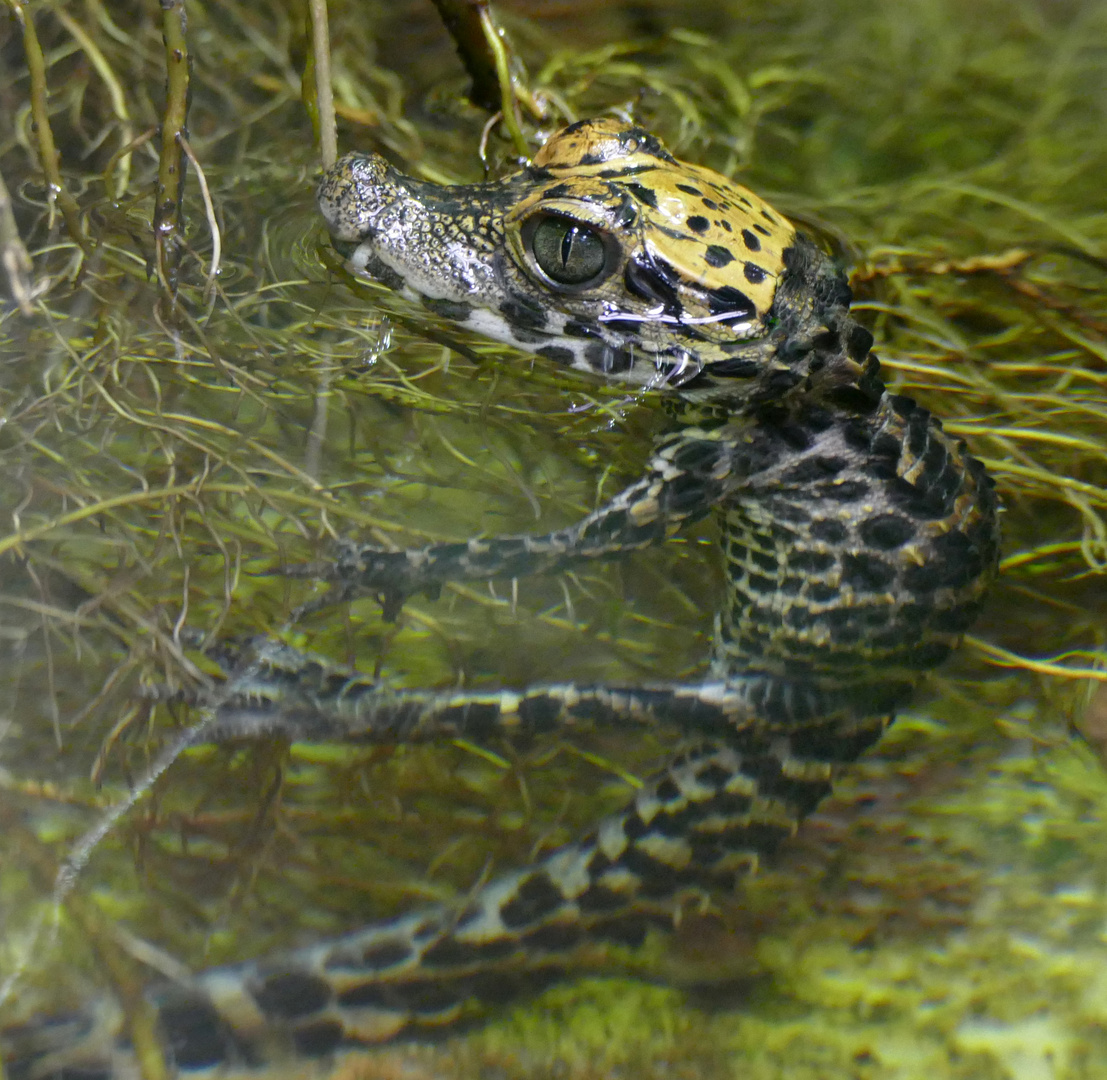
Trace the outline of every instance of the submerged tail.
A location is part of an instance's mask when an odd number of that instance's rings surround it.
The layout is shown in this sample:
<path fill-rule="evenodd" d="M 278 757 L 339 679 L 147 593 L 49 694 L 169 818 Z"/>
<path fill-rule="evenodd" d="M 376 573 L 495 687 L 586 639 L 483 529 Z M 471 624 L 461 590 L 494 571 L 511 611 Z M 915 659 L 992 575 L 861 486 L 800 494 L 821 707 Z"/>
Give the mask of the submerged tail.
<path fill-rule="evenodd" d="M 883 720 L 858 725 L 853 738 L 837 741 L 833 753 L 818 729 L 788 735 L 747 728 L 683 752 L 639 792 L 627 810 L 603 821 L 595 832 L 525 868 L 492 879 L 459 906 L 436 905 L 307 947 L 242 965 L 211 969 L 185 982 L 153 988 L 149 994 L 169 1065 L 179 1071 L 254 1065 L 290 1054 L 315 1057 L 383 1041 L 406 1029 L 447 1023 L 550 981 L 568 966 L 575 953 L 606 939 L 637 943 L 651 923 L 669 924 L 690 892 L 730 886 L 772 853 L 829 791 L 835 768 L 881 736 Z M 6 1034 L 7 1080 L 116 1080 L 139 1073 L 118 1012 L 106 1009 L 98 1021 L 47 1022 Z"/>

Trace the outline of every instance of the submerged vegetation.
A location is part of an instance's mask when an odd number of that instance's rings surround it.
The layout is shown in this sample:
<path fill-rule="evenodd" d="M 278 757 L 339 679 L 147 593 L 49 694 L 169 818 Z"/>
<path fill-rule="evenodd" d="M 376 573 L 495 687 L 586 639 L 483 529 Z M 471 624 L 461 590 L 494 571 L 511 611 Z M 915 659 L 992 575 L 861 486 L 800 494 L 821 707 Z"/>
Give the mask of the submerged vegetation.
<path fill-rule="evenodd" d="M 582 831 L 660 757 L 676 733 L 603 733 L 560 741 L 361 750 L 277 743 L 178 750 L 189 716 L 169 691 L 207 686 L 218 673 L 204 651 L 217 638 L 273 632 L 402 685 L 680 677 L 704 665 L 717 587 L 708 527 L 621 562 L 489 588 L 459 584 L 411 601 L 394 625 L 368 599 L 288 623 L 313 586 L 270 571 L 323 556 L 334 538 L 352 535 L 400 543 L 556 527 L 586 512 L 636 474 L 665 418 L 657 399 L 591 383 L 444 327 L 334 272 L 314 213 L 312 129 L 300 100 L 308 24 L 299 2 L 186 0 L 193 73 L 180 254 L 160 263 L 152 232 L 167 58 L 160 5 L 120 0 L 0 7 L 0 167 L 31 262 L 22 308 L 4 297 L 0 318 L 0 1012 L 3 1023 L 74 1005 L 106 987 L 131 1004 L 150 975 L 243 959 L 470 888 L 494 867 L 514 865 Z M 458 1076 L 1094 1079 L 1107 1061 L 1107 784 L 1103 771 L 1107 624 L 1107 3 L 1071 0 L 725 1 L 691 7 L 658 1 L 503 15 L 550 120 L 525 119 L 532 147 L 563 121 L 616 110 L 654 129 L 677 155 L 734 175 L 839 247 L 890 381 L 942 416 L 990 467 L 1006 505 L 1004 574 L 967 645 L 774 866 L 740 895 L 690 909 L 673 943 L 606 957 L 596 971 L 435 1047 L 391 1047 L 347 1065 L 359 1076 Z M 462 99 L 467 79 L 429 3 L 332 3 L 333 74 L 342 148 L 372 147 L 433 180 L 478 180 L 484 112 Z M 67 205 L 44 177 L 22 22 L 35 28 Z M 512 143 L 492 132 L 488 167 L 510 168 Z"/>

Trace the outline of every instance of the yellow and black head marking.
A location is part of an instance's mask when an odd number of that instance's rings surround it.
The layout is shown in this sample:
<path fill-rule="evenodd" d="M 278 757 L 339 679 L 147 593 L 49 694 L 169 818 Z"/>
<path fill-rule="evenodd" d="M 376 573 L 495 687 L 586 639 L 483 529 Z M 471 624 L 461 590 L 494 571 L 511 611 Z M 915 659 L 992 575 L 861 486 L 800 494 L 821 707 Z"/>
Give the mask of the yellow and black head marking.
<path fill-rule="evenodd" d="M 529 173 L 536 186 L 506 217 L 507 235 L 518 258 L 534 268 L 534 252 L 521 242 L 520 227 L 547 217 L 594 222 L 620 240 L 622 259 L 611 271 L 623 270 L 619 288 L 645 302 L 651 311 L 660 303 L 674 326 L 704 326 L 721 321 L 733 335 L 734 324 L 762 320 L 771 308 L 786 249 L 794 242 L 795 228 L 753 193 L 706 169 L 676 161 L 650 133 L 615 121 L 583 121 L 553 136 L 537 154 Z M 535 278 L 547 280 L 539 266 Z"/>
<path fill-rule="evenodd" d="M 348 155 L 323 179 L 318 198 L 333 235 L 352 266 L 417 299 L 436 312 L 490 336 L 574 367 L 637 382 L 682 384 L 705 372 L 727 381 L 742 380 L 743 392 L 779 391 L 780 367 L 793 371 L 789 342 L 813 322 L 826 324 L 848 309 L 849 294 L 839 270 L 795 227 L 752 192 L 707 169 L 677 161 L 651 133 L 622 121 L 606 119 L 577 122 L 550 137 L 528 168 L 491 184 L 443 187 L 403 177 L 377 156 Z"/>

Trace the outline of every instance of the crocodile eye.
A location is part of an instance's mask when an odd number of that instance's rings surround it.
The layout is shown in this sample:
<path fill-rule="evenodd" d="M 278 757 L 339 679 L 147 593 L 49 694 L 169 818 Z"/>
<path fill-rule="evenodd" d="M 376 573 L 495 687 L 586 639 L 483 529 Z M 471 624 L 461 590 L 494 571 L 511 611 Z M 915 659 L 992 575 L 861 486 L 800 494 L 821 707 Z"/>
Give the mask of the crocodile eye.
<path fill-rule="evenodd" d="M 596 228 L 569 218 L 557 216 L 542 216 L 535 220 L 527 239 L 537 265 L 550 280 L 558 284 L 577 287 L 595 283 L 613 269 L 614 260 L 611 246 Z"/>

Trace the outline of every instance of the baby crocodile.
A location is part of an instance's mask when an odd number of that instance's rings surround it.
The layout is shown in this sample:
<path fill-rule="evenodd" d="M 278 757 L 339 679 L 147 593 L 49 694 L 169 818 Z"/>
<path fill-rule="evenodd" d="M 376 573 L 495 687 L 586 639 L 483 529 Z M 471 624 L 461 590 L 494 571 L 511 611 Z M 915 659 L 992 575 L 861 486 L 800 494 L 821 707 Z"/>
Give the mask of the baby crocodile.
<path fill-rule="evenodd" d="M 663 542 L 692 520 L 717 516 L 727 568 L 713 657 L 702 681 L 629 686 L 554 684 L 482 692 L 394 691 L 271 644 L 241 656 L 218 703 L 212 738 L 282 730 L 301 738 L 392 742 L 599 723 L 678 725 L 689 737 L 681 751 L 619 812 L 582 839 L 480 887 L 462 904 L 433 906 L 283 955 L 201 973 L 189 981 L 150 990 L 167 1058 L 179 1072 L 261 1062 L 288 1051 L 319 1057 L 459 1016 L 568 969 L 574 948 L 599 939 L 639 940 L 644 926 L 671 921 L 689 890 L 728 889 L 767 858 L 827 794 L 838 770 L 875 742 L 923 672 L 945 659 L 974 617 L 997 560 L 997 503 L 984 469 L 924 408 L 883 388 L 869 332 L 852 320 L 846 277 L 816 244 L 750 191 L 704 168 L 675 160 L 652 134 L 622 121 L 593 119 L 558 131 L 523 170 L 493 183 L 446 187 L 403 176 L 378 155 L 349 154 L 324 176 L 317 197 L 334 242 L 350 266 L 459 324 L 572 368 L 665 391 L 676 400 L 679 423 L 657 443 L 644 475 L 588 518 L 544 535 L 504 536 L 397 551 L 349 544 L 320 574 L 345 594 L 378 593 L 392 615 L 408 595 L 446 582 L 554 571 Z M 16 1039 L 10 1079 L 110 1080 L 135 1066 L 132 1052 L 100 1023 L 82 1044 L 59 1047 L 32 1028 Z"/>

